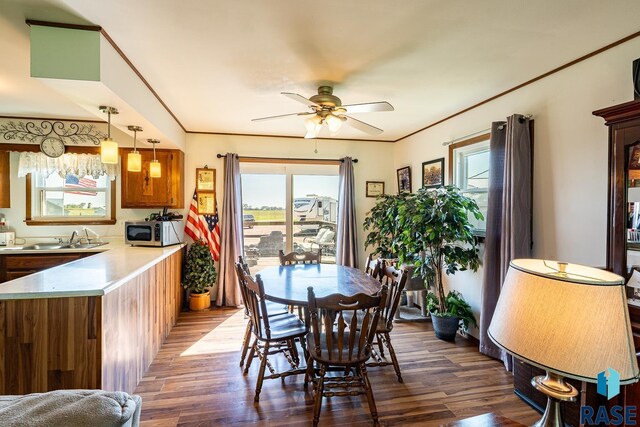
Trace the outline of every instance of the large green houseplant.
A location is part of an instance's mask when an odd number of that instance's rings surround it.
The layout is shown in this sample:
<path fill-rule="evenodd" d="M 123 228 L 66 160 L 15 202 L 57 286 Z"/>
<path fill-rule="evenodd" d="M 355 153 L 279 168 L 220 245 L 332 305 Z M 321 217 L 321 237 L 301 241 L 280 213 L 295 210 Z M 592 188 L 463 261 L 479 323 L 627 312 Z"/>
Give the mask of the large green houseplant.
<path fill-rule="evenodd" d="M 208 309 L 211 303 L 209 291 L 207 289 L 215 284 L 217 276 L 212 255 L 208 246 L 201 238 L 192 244 L 188 251 L 185 264 L 183 278 L 183 286 L 190 291 L 189 300 L 190 310 L 197 311 Z"/>
<path fill-rule="evenodd" d="M 397 222 L 398 212 L 399 208 L 408 197 L 409 193 L 402 193 L 398 195 L 383 195 L 378 197 L 375 205 L 368 213 L 364 223 L 364 230 L 368 232 L 365 242 L 365 247 L 373 247 L 373 253 L 379 254 L 383 258 L 395 258 L 398 251 L 403 249 L 397 246 L 397 239 L 402 231 Z"/>
<path fill-rule="evenodd" d="M 483 217 L 475 201 L 465 196 L 454 185 L 433 189 L 421 189 L 407 198 L 397 209 L 397 226 L 403 231 L 395 238 L 394 247 L 402 246 L 404 250 L 397 252 L 401 263 L 412 264 L 417 268 L 416 272 L 434 288 L 435 299 L 432 303 L 432 318 L 437 337 L 447 340 L 453 340 L 458 327 L 476 323 L 468 305 L 459 293 L 452 293 L 445 295 L 442 278 L 443 271 L 448 275 L 469 269 L 476 271 L 480 261 L 472 225 L 469 220 L 470 215 L 481 221 Z"/>

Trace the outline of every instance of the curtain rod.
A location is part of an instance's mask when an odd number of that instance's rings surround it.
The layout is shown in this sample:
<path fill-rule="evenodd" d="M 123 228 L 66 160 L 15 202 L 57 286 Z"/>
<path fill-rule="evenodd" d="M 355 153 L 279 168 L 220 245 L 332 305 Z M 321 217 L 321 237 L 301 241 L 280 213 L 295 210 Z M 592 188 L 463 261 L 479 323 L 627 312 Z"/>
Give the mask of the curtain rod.
<path fill-rule="evenodd" d="M 443 146 L 447 146 L 452 144 L 466 139 L 472 137 L 488 132 L 492 129 L 488 128 L 483 130 L 479 131 L 448 141 L 442 143 Z M 523 115 L 518 118 L 518 122 L 522 123 L 526 120 L 533 118 L 533 114 L 526 114 L 528 115 Z M 506 126 L 506 122 L 505 124 L 499 125 L 497 129 L 502 130 Z"/>
<path fill-rule="evenodd" d="M 280 158 L 262 157 L 242 156 L 238 156 L 239 159 L 252 160 L 280 161 L 285 161 L 293 162 L 297 161 L 312 162 L 344 162 L 344 159 L 328 159 L 306 158 Z M 217 158 L 224 158 L 227 156 L 223 154 L 217 154 Z M 352 159 L 353 163 L 358 163 L 358 159 Z"/>

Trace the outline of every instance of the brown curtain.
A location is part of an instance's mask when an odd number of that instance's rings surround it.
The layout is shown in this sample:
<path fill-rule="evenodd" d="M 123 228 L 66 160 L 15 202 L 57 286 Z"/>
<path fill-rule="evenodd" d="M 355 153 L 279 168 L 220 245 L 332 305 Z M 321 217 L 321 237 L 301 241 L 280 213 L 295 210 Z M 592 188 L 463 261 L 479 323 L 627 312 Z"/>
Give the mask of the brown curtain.
<path fill-rule="evenodd" d="M 512 370 L 512 358 L 493 343 L 487 333 L 510 261 L 517 258 L 527 258 L 531 256 L 532 236 L 531 228 L 532 196 L 532 146 L 530 129 L 531 123 L 521 115 L 509 116 L 506 122 L 496 122 L 492 124 L 490 146 L 490 160 L 488 205 L 483 273 L 482 302 L 480 324 L 480 352 L 503 361 L 508 370 Z"/>
<path fill-rule="evenodd" d="M 220 215 L 221 235 L 221 242 L 219 276 L 216 305 L 221 306 L 238 306 L 242 305 L 242 300 L 235 268 L 235 261 L 243 252 L 242 200 L 241 181 L 238 156 L 233 153 L 227 153 L 225 159 L 223 204 Z"/>

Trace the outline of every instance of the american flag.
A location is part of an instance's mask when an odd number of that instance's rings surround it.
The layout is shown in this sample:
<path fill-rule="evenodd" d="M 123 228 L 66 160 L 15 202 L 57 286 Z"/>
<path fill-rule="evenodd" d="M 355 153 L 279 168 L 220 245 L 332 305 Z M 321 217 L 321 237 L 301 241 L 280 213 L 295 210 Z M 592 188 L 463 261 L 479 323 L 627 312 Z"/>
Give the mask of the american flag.
<path fill-rule="evenodd" d="M 198 208 L 197 194 L 194 192 L 187 220 L 185 226 L 185 233 L 195 241 L 201 239 L 207 243 L 215 261 L 219 261 L 220 245 L 220 231 L 219 222 L 216 205 L 216 213 L 213 215 L 199 215 Z"/>
<path fill-rule="evenodd" d="M 70 174 L 66 176 L 65 181 L 64 188 L 96 188 L 96 180 L 89 178 L 78 178 L 78 176 Z M 84 191 L 68 191 L 69 194 L 85 195 L 92 196 L 96 196 L 98 192 Z"/>

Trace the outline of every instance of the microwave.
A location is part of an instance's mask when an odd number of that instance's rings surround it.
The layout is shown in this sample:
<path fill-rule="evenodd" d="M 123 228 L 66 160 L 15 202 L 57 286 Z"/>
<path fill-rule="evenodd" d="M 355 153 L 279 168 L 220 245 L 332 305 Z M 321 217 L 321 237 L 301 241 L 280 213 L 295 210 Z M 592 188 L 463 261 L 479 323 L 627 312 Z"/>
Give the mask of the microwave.
<path fill-rule="evenodd" d="M 167 246 L 181 243 L 183 240 L 183 229 L 181 221 L 137 221 L 135 222 L 125 222 L 125 242 L 133 246 Z"/>

